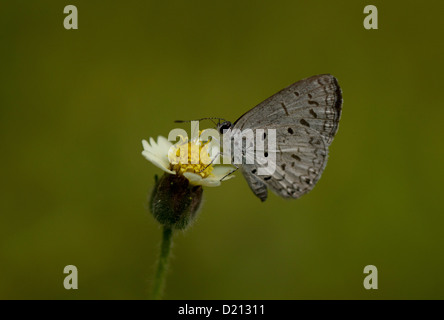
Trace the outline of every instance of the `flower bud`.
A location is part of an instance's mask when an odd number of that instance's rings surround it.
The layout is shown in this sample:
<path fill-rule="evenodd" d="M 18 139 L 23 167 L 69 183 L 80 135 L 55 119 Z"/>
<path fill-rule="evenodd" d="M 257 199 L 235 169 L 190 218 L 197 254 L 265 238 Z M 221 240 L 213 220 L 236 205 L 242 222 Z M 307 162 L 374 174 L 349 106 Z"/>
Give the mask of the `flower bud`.
<path fill-rule="evenodd" d="M 196 186 L 190 185 L 189 180 L 182 175 L 176 174 L 176 175 L 165 173 L 158 181 L 156 178 L 156 183 L 150 199 L 150 208 L 153 215 L 162 225 L 171 227 L 177 229 L 184 229 L 190 225 L 196 216 L 201 203 L 203 190 L 201 186 Z"/>

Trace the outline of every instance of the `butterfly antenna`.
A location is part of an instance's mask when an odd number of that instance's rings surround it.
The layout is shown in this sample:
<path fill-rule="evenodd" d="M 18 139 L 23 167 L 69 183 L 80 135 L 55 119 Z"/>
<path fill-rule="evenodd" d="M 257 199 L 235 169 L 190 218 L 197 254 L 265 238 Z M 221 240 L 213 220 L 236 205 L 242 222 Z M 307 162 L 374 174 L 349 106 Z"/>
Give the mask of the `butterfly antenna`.
<path fill-rule="evenodd" d="M 207 118 L 203 118 L 194 120 L 176 120 L 173 122 L 178 123 L 188 123 L 194 121 L 210 120 L 211 121 L 217 126 L 221 124 L 220 123 L 221 120 L 226 121 L 224 118 L 214 117 L 205 117 Z M 218 123 L 215 122 L 214 119 L 217 119 L 218 121 Z"/>

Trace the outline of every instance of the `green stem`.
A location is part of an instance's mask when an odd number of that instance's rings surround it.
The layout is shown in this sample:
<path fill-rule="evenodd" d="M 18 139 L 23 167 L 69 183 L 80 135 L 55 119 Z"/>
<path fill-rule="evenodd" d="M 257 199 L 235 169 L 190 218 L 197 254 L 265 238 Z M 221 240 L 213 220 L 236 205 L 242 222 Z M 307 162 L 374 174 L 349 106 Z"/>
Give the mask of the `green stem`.
<path fill-rule="evenodd" d="M 154 282 L 153 295 L 153 300 L 160 300 L 162 295 L 165 283 L 167 269 L 168 269 L 169 256 L 172 243 L 172 237 L 173 231 L 171 227 L 164 226 L 163 231 L 163 235 L 161 247 L 161 250 Z"/>

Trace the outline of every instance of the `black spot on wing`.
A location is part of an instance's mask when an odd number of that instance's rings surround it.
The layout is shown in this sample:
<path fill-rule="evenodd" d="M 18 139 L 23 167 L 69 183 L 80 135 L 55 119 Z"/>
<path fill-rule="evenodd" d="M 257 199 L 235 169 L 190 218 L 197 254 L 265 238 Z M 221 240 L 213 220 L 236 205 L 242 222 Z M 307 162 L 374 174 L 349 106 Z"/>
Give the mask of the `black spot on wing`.
<path fill-rule="evenodd" d="M 313 109 L 309 109 L 311 110 L 309 111 L 311 115 L 315 118 L 317 118 L 317 114 L 315 113 Z"/>
<path fill-rule="evenodd" d="M 310 100 L 309 99 L 308 104 L 312 105 L 319 106 L 319 103 L 315 101 Z"/>
<path fill-rule="evenodd" d="M 281 105 L 285 112 L 288 117 L 289 115 L 288 111 L 284 103 L 282 102 L 281 101 Z"/>
<path fill-rule="evenodd" d="M 302 119 L 301 118 L 300 123 L 305 126 L 310 127 L 310 124 L 304 119 Z"/>

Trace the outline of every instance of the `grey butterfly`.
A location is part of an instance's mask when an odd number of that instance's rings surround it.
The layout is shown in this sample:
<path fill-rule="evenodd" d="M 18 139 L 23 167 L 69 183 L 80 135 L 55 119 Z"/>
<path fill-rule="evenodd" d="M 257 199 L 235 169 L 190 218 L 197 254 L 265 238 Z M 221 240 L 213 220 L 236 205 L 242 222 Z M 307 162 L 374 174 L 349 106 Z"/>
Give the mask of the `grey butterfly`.
<path fill-rule="evenodd" d="M 240 164 L 239 167 L 254 194 L 264 202 L 267 198 L 269 188 L 278 195 L 284 198 L 296 199 L 312 190 L 319 179 L 327 163 L 328 148 L 337 132 L 342 108 L 342 93 L 336 78 L 328 74 L 323 74 L 304 79 L 291 85 L 272 96 L 244 114 L 234 123 L 226 121 L 218 126 L 219 132 L 224 133 L 228 129 L 250 129 L 254 130 L 272 128 L 276 129 L 276 168 L 271 175 L 257 175 L 259 164 Z"/>

